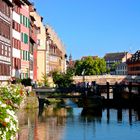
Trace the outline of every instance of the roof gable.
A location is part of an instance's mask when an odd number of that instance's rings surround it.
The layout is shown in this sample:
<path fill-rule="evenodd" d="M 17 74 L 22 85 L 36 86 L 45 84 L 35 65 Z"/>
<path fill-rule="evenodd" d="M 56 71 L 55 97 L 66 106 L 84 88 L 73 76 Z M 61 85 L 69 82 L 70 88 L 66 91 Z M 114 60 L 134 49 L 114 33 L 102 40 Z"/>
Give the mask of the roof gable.
<path fill-rule="evenodd" d="M 132 56 L 128 61 L 128 63 L 140 62 L 140 50 L 139 50 L 134 54 Z"/>
<path fill-rule="evenodd" d="M 104 57 L 104 58 L 107 62 L 108 60 L 111 61 L 116 60 L 120 60 L 125 57 L 126 53 L 127 52 L 122 52 L 118 53 L 107 53 Z"/>

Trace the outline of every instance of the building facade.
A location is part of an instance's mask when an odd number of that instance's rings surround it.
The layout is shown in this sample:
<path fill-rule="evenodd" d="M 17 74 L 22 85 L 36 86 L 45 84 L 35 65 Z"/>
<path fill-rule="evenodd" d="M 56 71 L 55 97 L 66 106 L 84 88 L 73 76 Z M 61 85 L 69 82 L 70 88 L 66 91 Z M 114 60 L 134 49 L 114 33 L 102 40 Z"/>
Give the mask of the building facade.
<path fill-rule="evenodd" d="M 127 66 L 126 62 L 123 62 L 119 64 L 116 66 L 116 75 L 127 75 Z"/>
<path fill-rule="evenodd" d="M 64 45 L 60 39 L 57 34 L 53 29 L 51 26 L 47 25 L 46 27 L 50 38 L 49 38 L 48 42 L 49 46 L 48 48 L 49 48 L 49 73 L 52 71 L 57 69 L 58 71 L 62 72 L 66 72 L 66 51 Z"/>
<path fill-rule="evenodd" d="M 24 4 L 23 2 L 19 0 L 20 1 L 16 0 L 13 0 L 14 8 L 13 6 L 12 21 L 12 77 L 15 78 L 20 78 L 21 66 L 21 33 L 20 18 L 20 11 L 21 5 L 25 5 Z"/>
<path fill-rule="evenodd" d="M 30 18 L 29 7 L 30 3 L 28 1 L 24 0 L 24 5 L 21 5 L 20 12 L 20 16 L 21 32 L 21 79 L 28 78 L 30 77 L 29 65 L 30 63 L 30 50 L 29 46 L 30 48 L 29 42 L 30 44 L 29 38 L 29 34 L 30 22 Z"/>
<path fill-rule="evenodd" d="M 34 81 L 38 81 L 42 82 L 42 78 L 44 74 L 48 74 L 52 71 L 57 69 L 61 72 L 66 72 L 66 53 L 65 48 L 62 42 L 55 32 L 51 27 L 47 26 L 47 27 L 43 25 L 43 18 L 37 12 L 33 5 L 29 0 L 0 0 L 0 81 L 7 81 L 11 79 L 19 78 L 24 79 L 29 78 Z"/>
<path fill-rule="evenodd" d="M 128 59 L 127 63 L 128 71 L 128 75 L 135 75 L 140 76 L 140 50 L 138 50 L 135 54 L 134 53 L 130 59 Z"/>
<path fill-rule="evenodd" d="M 12 25 L 11 27 L 12 23 L 12 17 L 11 19 L 12 12 L 11 8 L 13 5 L 11 0 L 0 0 L 0 83 L 1 81 L 3 82 L 9 80 L 11 75 L 11 64 L 12 66 L 11 55 L 12 48 L 11 43 L 11 33 Z"/>
<path fill-rule="evenodd" d="M 29 68 L 30 72 L 30 77 L 33 81 L 37 81 L 37 34 L 38 28 L 35 23 L 35 18 L 30 14 L 30 32 L 29 31 L 30 35 L 29 33 L 30 39 L 30 64 Z M 30 5 L 29 10 L 30 8 L 30 13 L 36 11 L 33 5 Z"/>
<path fill-rule="evenodd" d="M 46 29 L 44 25 L 43 24 L 43 18 L 35 11 L 31 12 L 30 11 L 30 15 L 34 17 L 35 21 L 35 26 L 36 24 L 38 28 L 37 33 L 37 81 L 42 81 L 42 78 L 43 74 L 46 74 L 46 63 L 47 59 L 46 54 L 47 50 L 46 45 Z"/>
<path fill-rule="evenodd" d="M 118 53 L 108 53 L 104 56 L 105 62 L 106 60 L 106 65 L 107 69 L 111 70 L 110 71 L 110 74 L 116 74 L 116 66 L 121 63 L 126 62 L 128 58 L 129 59 L 132 55 L 130 53 L 126 52 L 120 52 Z"/>

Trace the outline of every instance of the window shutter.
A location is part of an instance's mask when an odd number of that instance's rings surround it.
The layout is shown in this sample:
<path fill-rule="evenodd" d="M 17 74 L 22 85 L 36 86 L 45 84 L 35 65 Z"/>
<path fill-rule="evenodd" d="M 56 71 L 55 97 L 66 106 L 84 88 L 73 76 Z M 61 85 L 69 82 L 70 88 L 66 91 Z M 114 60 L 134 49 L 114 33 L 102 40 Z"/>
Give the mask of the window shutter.
<path fill-rule="evenodd" d="M 24 60 L 26 60 L 26 51 L 24 51 Z"/>
<path fill-rule="evenodd" d="M 25 19 L 24 14 L 23 17 L 23 24 L 24 26 Z"/>
<path fill-rule="evenodd" d="M 28 51 L 28 59 L 30 62 L 30 53 Z"/>
<path fill-rule="evenodd" d="M 28 18 L 28 26 L 30 29 L 30 20 Z"/>
<path fill-rule="evenodd" d="M 22 15 L 20 13 L 20 22 L 22 25 Z"/>
<path fill-rule="evenodd" d="M 25 45 L 26 43 L 27 38 L 25 32 L 24 34 L 24 41 Z"/>
<path fill-rule="evenodd" d="M 28 20 L 26 16 L 26 25 L 24 26 L 28 27 L 28 22 L 27 24 Z"/>
<path fill-rule="evenodd" d="M 24 51 L 22 51 L 22 58 L 24 61 Z"/>
<path fill-rule="evenodd" d="M 26 62 L 28 58 L 27 52 L 26 50 Z"/>
<path fill-rule="evenodd" d="M 28 34 L 27 36 L 27 45 L 28 43 Z"/>
<path fill-rule="evenodd" d="M 21 40 L 23 43 L 23 33 L 21 33 Z"/>

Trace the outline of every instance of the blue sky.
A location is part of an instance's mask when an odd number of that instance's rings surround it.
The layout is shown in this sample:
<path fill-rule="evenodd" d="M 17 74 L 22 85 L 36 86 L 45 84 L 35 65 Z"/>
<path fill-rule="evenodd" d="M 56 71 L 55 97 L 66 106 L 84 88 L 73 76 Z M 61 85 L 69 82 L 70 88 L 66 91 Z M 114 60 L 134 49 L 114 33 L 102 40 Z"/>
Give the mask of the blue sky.
<path fill-rule="evenodd" d="M 52 26 L 58 34 L 61 39 L 64 43 L 66 47 L 67 55 L 72 54 L 73 59 L 79 59 L 83 56 L 92 56 L 97 55 L 103 57 L 106 53 L 111 52 L 115 52 L 128 51 L 135 54 L 135 51 L 140 49 L 140 0 L 32 0 L 36 7 L 39 14 L 44 17 L 44 24 L 48 24 Z"/>

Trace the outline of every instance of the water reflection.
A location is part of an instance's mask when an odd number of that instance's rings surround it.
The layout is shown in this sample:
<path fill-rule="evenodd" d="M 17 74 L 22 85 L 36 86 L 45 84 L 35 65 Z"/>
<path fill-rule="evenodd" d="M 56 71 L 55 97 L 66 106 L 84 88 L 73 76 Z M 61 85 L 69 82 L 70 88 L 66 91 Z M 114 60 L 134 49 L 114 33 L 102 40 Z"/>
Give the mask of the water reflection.
<path fill-rule="evenodd" d="M 98 140 L 102 140 L 106 139 L 111 140 L 122 140 L 126 139 L 129 140 L 133 139 L 138 140 L 140 136 L 140 111 L 132 109 L 112 109 L 108 108 L 103 110 L 101 109 L 97 110 L 91 109 L 87 110 L 82 108 L 68 108 L 52 106 L 48 106 L 42 110 L 42 114 L 38 109 L 30 110 L 22 110 L 18 112 L 20 126 L 19 135 L 19 140 L 94 140 L 92 139 Z"/>

